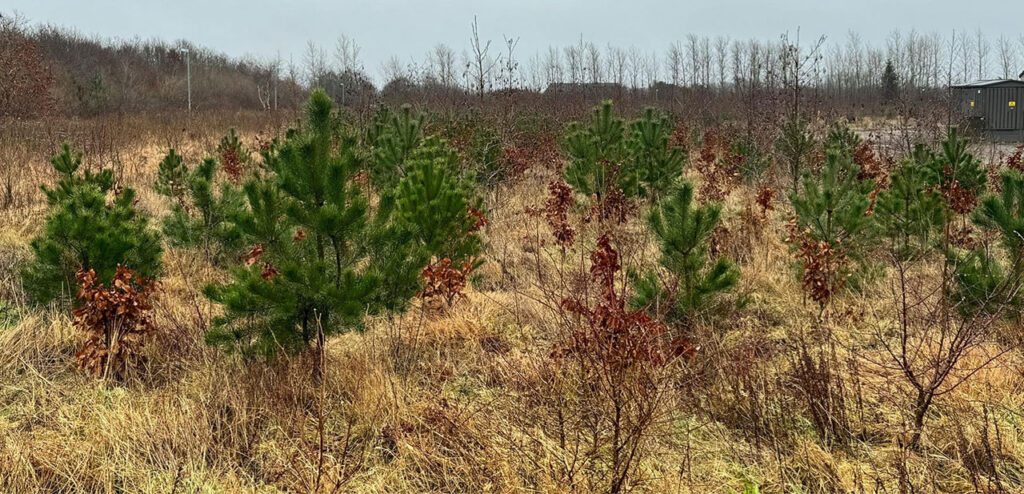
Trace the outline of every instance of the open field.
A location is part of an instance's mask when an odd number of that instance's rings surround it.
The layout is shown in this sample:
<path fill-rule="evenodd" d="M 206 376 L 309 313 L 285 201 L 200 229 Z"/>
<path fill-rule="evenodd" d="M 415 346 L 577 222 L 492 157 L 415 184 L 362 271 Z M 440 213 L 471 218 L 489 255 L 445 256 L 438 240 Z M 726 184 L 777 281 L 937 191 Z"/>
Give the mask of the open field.
<path fill-rule="evenodd" d="M 614 468 L 627 468 L 623 488 L 645 492 L 1015 491 L 1021 488 L 1022 359 L 1017 315 L 1003 314 L 968 347 L 951 373 L 959 386 L 944 387 L 927 411 L 920 441 L 912 447 L 914 390 L 879 342 L 894 324 L 895 268 L 879 261 L 871 274 L 820 306 L 801 285 L 801 268 L 785 238 L 793 209 L 785 198 L 787 179 L 776 164 L 756 183 L 726 177 L 720 228 L 713 234 L 713 255 L 735 261 L 738 283 L 709 311 L 668 326 L 692 345 L 685 357 L 641 375 L 604 376 L 624 386 L 655 386 L 658 396 L 640 393 L 612 408 L 589 388 L 598 375 L 554 357 L 576 326 L 562 301 L 589 289 L 590 253 L 607 233 L 625 266 L 638 271 L 656 266 L 659 248 L 645 221 L 651 201 L 637 198 L 622 222 L 590 220 L 584 195 L 565 214 L 576 240 L 563 248 L 556 243 L 544 211 L 549 183 L 559 181 L 567 157 L 553 148 L 554 160 L 532 156 L 512 175 L 480 190 L 488 220 L 475 281 L 449 306 L 415 298 L 405 312 L 368 318 L 365 330 L 328 338 L 322 351 L 286 352 L 270 361 L 248 359 L 204 343 L 204 335 L 221 309 L 202 294 L 205 284 L 225 281 L 226 272 L 192 249 L 167 247 L 153 314 L 156 330 L 144 351 L 145 362 L 125 380 L 95 379 L 76 370 L 74 354 L 82 341 L 65 305 L 37 306 L 27 301 L 18 272 L 33 256 L 28 241 L 40 233 L 48 209 L 37 187 L 55 180 L 45 160 L 66 140 L 87 151 L 85 167 L 113 167 L 118 185 L 138 190 L 137 209 L 157 219 L 169 215 L 171 203 L 153 190 L 160 160 L 171 146 L 192 164 L 213 153 L 227 126 L 235 127 L 250 150 L 302 115 L 269 120 L 259 114 L 202 118 L 170 125 L 141 118 L 11 126 L 2 144 L 6 158 L 20 167 L 4 177 L 7 196 L 0 224 L 3 328 L 0 332 L 0 490 L 12 492 L 425 492 L 602 491 L 614 484 Z M 706 202 L 707 163 L 715 131 L 693 131 L 684 144 L 690 149 L 682 170 Z M 632 464 L 613 464 L 609 426 L 616 411 L 630 416 Z M 912 275 L 926 281 L 942 276 L 941 262 L 920 264 Z M 778 190 L 771 209 L 758 213 L 758 188 Z M 502 148 L 515 148 L 515 127 L 503 130 Z M 632 284 L 623 273 L 615 284 L 629 293 Z M 435 116 L 431 128 L 445 132 L 444 117 Z M 313 367 L 323 369 L 321 379 L 309 379 Z M 927 339 L 922 351 L 945 343 Z"/>
<path fill-rule="evenodd" d="M 993 30 L 926 32 L 914 27 L 957 8 L 906 9 L 896 1 L 868 14 L 864 39 L 853 29 L 864 2 L 791 9 L 787 24 L 816 13 L 843 27 L 838 39 L 798 29 L 764 37 L 787 1 L 703 12 L 695 5 L 628 6 L 629 20 L 614 6 L 478 2 L 463 8 L 498 9 L 459 25 L 461 45 L 450 45 L 457 3 L 315 3 L 302 9 L 261 2 L 249 9 L 184 1 L 117 8 L 23 4 L 53 23 L 69 15 L 118 37 L 106 38 L 0 11 L 0 493 L 813 493 L 1024 492 L 1024 144 L 1005 141 L 1023 136 L 1024 73 L 1014 78 L 1024 36 Z M 969 22 L 1005 26 L 1007 10 L 991 4 Z M 537 40 L 503 32 L 527 19 Z M 124 37 L 123 26 L 146 26 L 153 38 Z M 726 26 L 760 26 L 736 37 L 720 31 Z M 373 37 L 365 54 L 349 31 Z M 884 21 L 909 30 L 879 37 Z M 604 42 L 564 34 L 603 33 Z"/>

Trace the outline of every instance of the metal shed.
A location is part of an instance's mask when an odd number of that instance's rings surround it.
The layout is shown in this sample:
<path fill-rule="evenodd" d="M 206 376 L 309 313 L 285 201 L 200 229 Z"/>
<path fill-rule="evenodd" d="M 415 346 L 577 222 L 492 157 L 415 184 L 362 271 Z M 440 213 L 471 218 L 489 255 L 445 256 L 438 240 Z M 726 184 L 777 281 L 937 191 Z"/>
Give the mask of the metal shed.
<path fill-rule="evenodd" d="M 978 81 L 952 87 L 954 102 L 961 115 L 969 121 L 972 127 L 980 131 L 985 137 L 997 141 L 1024 141 L 1024 80 L 997 79 Z"/>

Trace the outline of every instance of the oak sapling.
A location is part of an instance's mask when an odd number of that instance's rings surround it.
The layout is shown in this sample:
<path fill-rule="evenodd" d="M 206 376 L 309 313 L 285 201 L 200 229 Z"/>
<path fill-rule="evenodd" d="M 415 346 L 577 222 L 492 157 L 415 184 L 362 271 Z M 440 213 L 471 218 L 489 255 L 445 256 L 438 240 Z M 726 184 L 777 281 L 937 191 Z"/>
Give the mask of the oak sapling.
<path fill-rule="evenodd" d="M 640 467 L 649 453 L 648 441 L 667 427 L 670 410 L 667 391 L 696 350 L 688 339 L 675 335 L 658 319 L 641 310 L 631 310 L 627 305 L 627 297 L 616 285 L 622 267 L 618 252 L 612 247 L 609 235 L 602 235 L 590 255 L 590 280 L 597 293 L 591 294 L 585 290 L 562 300 L 559 309 L 569 329 L 564 340 L 552 350 L 551 355 L 557 373 L 548 385 L 556 389 L 560 385 L 571 389 L 570 394 L 553 402 L 554 412 L 559 418 L 555 423 L 577 423 L 587 432 L 566 434 L 562 431 L 545 431 L 555 437 L 560 437 L 557 453 L 595 474 L 586 479 L 589 490 L 615 493 L 626 492 L 637 478 Z M 566 464 L 565 474 L 572 477 L 574 469 Z"/>
<path fill-rule="evenodd" d="M 233 128 L 221 140 L 217 148 L 217 151 L 221 167 L 232 183 L 238 185 L 241 181 L 245 165 L 249 160 L 248 152 L 241 142 Z"/>
<path fill-rule="evenodd" d="M 76 274 L 79 285 L 78 298 L 81 306 L 74 310 L 74 326 L 86 334 L 86 340 L 76 356 L 80 369 L 95 377 L 111 377 L 124 380 L 143 361 L 142 348 L 155 329 L 152 312 L 151 300 L 157 287 L 153 280 L 139 277 L 130 269 L 118 265 L 117 271 L 108 287 L 99 281 L 94 270 L 81 270 Z"/>

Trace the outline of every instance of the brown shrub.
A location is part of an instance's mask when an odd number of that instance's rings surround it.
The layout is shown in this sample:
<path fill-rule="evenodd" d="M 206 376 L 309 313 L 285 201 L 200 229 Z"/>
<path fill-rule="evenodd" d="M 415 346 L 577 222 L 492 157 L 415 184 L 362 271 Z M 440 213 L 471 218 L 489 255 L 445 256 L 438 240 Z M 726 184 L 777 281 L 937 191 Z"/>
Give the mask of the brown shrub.
<path fill-rule="evenodd" d="M 95 272 L 82 270 L 76 274 L 80 287 L 78 296 L 83 305 L 74 311 L 74 325 L 86 334 L 86 341 L 76 355 L 80 369 L 97 378 L 111 376 L 119 379 L 125 378 L 130 370 L 142 361 L 141 350 L 146 338 L 154 332 L 150 299 L 157 285 L 152 280 L 139 277 L 130 269 L 119 266 L 109 289 L 98 282 Z"/>

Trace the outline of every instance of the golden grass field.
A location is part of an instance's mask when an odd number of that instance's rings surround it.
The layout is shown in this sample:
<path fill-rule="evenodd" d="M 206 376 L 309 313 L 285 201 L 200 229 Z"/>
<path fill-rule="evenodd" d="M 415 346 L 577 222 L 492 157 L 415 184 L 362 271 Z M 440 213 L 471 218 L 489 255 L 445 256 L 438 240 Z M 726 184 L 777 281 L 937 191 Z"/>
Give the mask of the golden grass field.
<path fill-rule="evenodd" d="M 230 125 L 251 145 L 258 133 L 276 134 L 289 118 L 268 125 L 252 115 L 213 119 L 184 132 L 173 123 L 112 122 L 63 124 L 31 146 L 20 137 L 40 130 L 24 125 L 0 142 L 13 201 L 0 214 L 0 300 L 12 323 L 0 319 L 0 492 L 142 492 L 146 493 L 283 492 L 600 492 L 584 471 L 572 482 L 563 474 L 573 457 L 540 418 L 556 413 L 531 396 L 552 383 L 545 362 L 562 329 L 551 303 L 573 285 L 564 276 L 585 272 L 585 258 L 596 242 L 596 227 L 580 222 L 581 210 L 571 213 L 580 230 L 578 242 L 564 254 L 548 241 L 548 225 L 526 210 L 543 203 L 556 172 L 540 167 L 486 195 L 489 214 L 481 278 L 450 310 L 415 304 L 405 315 L 372 320 L 366 332 L 331 338 L 325 354 L 325 378 L 317 385 L 308 379 L 311 354 L 253 363 L 204 344 L 203 333 L 217 309 L 201 295 L 202 286 L 224 275 L 192 252 L 168 248 L 156 312 L 159 334 L 145 350 L 149 361 L 136 378 L 122 384 L 93 379 L 78 372 L 72 359 L 80 340 L 66 309 L 24 306 L 17 269 L 31 254 L 27 243 L 40 229 L 46 208 L 37 186 L 53 179 L 46 160 L 59 140 L 79 141 L 91 166 L 116 166 L 119 184 L 138 189 L 141 209 L 158 218 L 170 209 L 151 189 L 157 164 L 170 145 L 193 163 L 209 152 Z M 779 193 L 767 221 L 753 228 L 743 219 L 757 192 L 740 186 L 725 201 L 724 223 L 731 234 L 720 250 L 737 261 L 742 274 L 733 298 L 746 302 L 723 319 L 696 329 L 697 357 L 681 369 L 652 434 L 641 446 L 645 454 L 629 486 L 635 492 L 1012 492 L 1024 489 L 1024 360 L 1016 344 L 960 386 L 938 398 L 927 417 L 921 448 L 905 448 L 912 393 L 869 340 L 874 331 L 891 323 L 892 276 L 882 272 L 859 292 L 843 294 L 821 324 L 815 324 L 819 309 L 804 297 L 784 236 L 791 209 Z M 832 391 L 841 398 L 853 439 L 840 445 L 821 442 L 808 418 L 806 390 L 797 383 L 793 342 L 825 328 L 835 337 L 821 347 L 834 365 Z M 658 256 L 641 215 L 613 232 L 621 254 L 633 266 L 649 266 Z M 1020 327 L 1000 321 L 1001 342 L 1017 342 Z M 984 359 L 998 348 L 981 345 L 965 361 Z"/>

